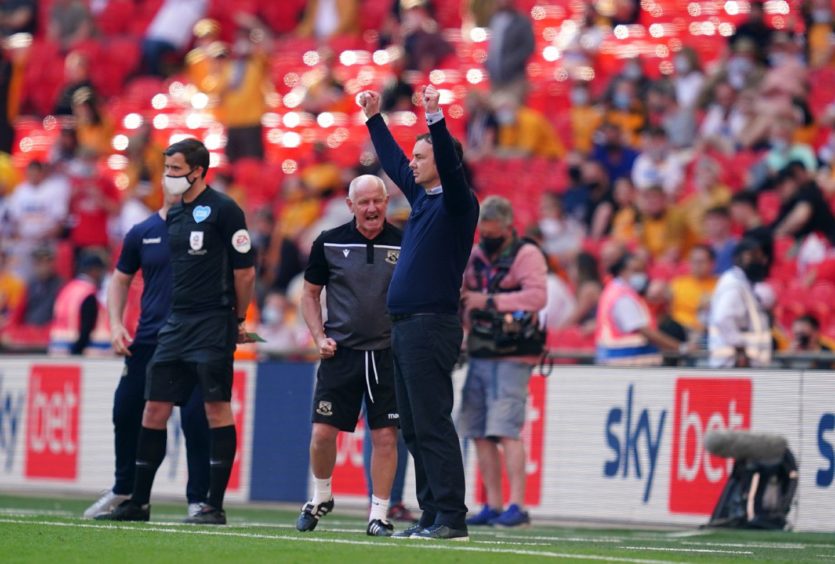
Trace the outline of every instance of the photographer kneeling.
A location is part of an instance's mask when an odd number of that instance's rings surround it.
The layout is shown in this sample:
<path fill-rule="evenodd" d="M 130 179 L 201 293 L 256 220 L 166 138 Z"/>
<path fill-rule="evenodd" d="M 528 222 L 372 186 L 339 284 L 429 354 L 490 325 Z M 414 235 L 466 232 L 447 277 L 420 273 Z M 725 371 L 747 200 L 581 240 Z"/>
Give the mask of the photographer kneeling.
<path fill-rule="evenodd" d="M 535 244 L 519 238 L 513 228 L 513 212 L 509 200 L 492 195 L 482 202 L 478 227 L 481 242 L 473 250 L 464 277 L 463 301 L 469 365 L 458 424 L 460 434 L 475 441 L 478 463 L 486 488 L 487 503 L 480 512 L 467 520 L 467 525 L 490 525 L 515 526 L 529 523 L 528 513 L 524 510 L 525 472 L 525 451 L 520 435 L 524 423 L 529 377 L 543 350 L 546 335 L 539 322 L 538 313 L 546 304 L 546 263 L 544 255 Z M 498 446 L 501 445 L 510 486 L 510 504 L 504 511 L 501 483 L 502 472 Z"/>

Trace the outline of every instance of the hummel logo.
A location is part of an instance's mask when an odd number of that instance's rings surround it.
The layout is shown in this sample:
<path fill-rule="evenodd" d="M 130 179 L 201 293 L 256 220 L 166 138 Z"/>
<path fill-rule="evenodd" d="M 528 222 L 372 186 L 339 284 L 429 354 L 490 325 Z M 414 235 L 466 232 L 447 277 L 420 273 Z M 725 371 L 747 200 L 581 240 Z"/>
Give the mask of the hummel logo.
<path fill-rule="evenodd" d="M 142 241 L 143 244 L 157 244 L 161 243 L 161 237 L 157 237 L 155 238 L 143 238 Z"/>
<path fill-rule="evenodd" d="M 344 249 L 343 252 L 344 257 L 347 258 L 350 252 L 350 250 L 348 249 Z"/>

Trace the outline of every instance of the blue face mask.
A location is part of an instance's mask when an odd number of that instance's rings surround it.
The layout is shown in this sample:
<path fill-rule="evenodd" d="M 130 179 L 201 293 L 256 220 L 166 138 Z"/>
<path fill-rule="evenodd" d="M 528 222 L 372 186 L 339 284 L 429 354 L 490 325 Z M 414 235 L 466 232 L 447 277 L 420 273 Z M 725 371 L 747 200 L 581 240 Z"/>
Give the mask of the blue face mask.
<path fill-rule="evenodd" d="M 615 107 L 619 109 L 624 111 L 629 109 L 631 105 L 631 98 L 628 93 L 619 92 L 615 92 L 613 96 L 613 103 Z"/>

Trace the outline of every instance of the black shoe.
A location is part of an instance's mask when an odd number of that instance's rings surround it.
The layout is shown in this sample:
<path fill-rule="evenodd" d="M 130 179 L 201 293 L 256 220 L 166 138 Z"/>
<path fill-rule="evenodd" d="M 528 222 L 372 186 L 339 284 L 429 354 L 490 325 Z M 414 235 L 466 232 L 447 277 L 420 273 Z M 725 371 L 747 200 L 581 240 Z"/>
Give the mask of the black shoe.
<path fill-rule="evenodd" d="M 434 525 L 414 534 L 412 538 L 435 540 L 442 540 L 465 541 L 469 540 L 468 532 L 466 528 L 462 529 L 454 529 L 444 525 Z"/>
<path fill-rule="evenodd" d="M 389 537 L 393 535 L 394 529 L 393 525 L 389 522 L 385 522 L 379 519 L 375 519 L 369 522 L 366 532 L 367 536 L 376 536 Z"/>
<path fill-rule="evenodd" d="M 315 506 L 310 502 L 305 504 L 299 517 L 297 520 L 296 527 L 298 531 L 303 532 L 313 531 L 317 526 L 319 519 L 323 517 L 332 511 L 334 507 L 334 499 L 319 504 Z"/>
<path fill-rule="evenodd" d="M 223 509 L 217 509 L 205 503 L 203 503 L 199 512 L 184 519 L 182 523 L 193 524 L 224 525 L 227 523 L 225 512 Z"/>
<path fill-rule="evenodd" d="M 425 529 L 419 523 L 415 523 L 415 524 L 404 530 L 393 534 L 392 537 L 395 538 L 408 538 L 413 537 L 411 536 Z"/>
<path fill-rule="evenodd" d="M 105 513 L 95 516 L 95 520 L 126 521 L 141 521 L 145 522 L 149 521 L 150 515 L 150 505 L 141 506 L 128 499 L 121 503 L 109 513 Z"/>

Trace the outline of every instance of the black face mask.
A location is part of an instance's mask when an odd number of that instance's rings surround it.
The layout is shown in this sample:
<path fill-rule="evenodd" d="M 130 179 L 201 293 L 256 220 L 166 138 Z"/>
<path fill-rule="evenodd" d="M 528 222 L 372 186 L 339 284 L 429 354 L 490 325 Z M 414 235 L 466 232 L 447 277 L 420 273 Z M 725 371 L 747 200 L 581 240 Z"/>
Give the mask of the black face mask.
<path fill-rule="evenodd" d="M 754 262 L 743 267 L 743 271 L 750 282 L 755 283 L 765 280 L 768 274 L 768 268 L 766 264 L 759 262 Z"/>
<path fill-rule="evenodd" d="M 811 335 L 807 334 L 798 334 L 796 337 L 799 346 L 804 349 L 809 347 L 811 342 Z"/>
<path fill-rule="evenodd" d="M 580 182 L 582 173 L 580 166 L 569 166 L 568 169 L 568 175 L 571 181 L 576 184 Z"/>
<path fill-rule="evenodd" d="M 502 236 L 498 237 L 489 237 L 481 236 L 480 241 L 481 246 L 488 256 L 495 254 L 501 247 L 504 243 L 507 238 Z"/>

